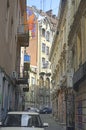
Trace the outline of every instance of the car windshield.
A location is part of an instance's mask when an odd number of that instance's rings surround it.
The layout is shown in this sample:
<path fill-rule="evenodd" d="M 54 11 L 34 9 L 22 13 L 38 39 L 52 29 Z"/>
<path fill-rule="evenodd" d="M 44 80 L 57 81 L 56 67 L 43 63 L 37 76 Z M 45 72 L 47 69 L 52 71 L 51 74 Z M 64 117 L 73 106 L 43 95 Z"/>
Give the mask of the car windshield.
<path fill-rule="evenodd" d="M 42 127 L 42 123 L 39 115 L 30 115 L 26 114 L 28 115 L 24 114 L 8 114 L 3 124 L 4 127 L 8 127 L 6 126 L 13 127 L 34 127 L 32 126 L 37 127 Z"/>

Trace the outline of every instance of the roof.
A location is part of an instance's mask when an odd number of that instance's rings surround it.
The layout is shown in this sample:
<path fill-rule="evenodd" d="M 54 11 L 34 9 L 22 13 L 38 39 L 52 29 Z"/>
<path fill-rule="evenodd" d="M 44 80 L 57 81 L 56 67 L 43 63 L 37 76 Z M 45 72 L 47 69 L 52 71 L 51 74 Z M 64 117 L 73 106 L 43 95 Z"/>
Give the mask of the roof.
<path fill-rule="evenodd" d="M 52 24 L 52 30 L 55 30 L 57 26 L 58 22 L 58 18 L 56 17 L 57 16 L 52 14 L 52 12 L 50 16 L 48 13 L 47 12 L 50 12 L 53 10 L 50 10 L 46 12 L 42 12 L 44 11 L 40 10 L 33 6 L 32 7 L 28 6 L 26 7 L 31 10 L 36 14 L 38 15 L 36 15 L 40 21 L 41 19 L 46 18 L 47 18 L 50 24 Z"/>
<path fill-rule="evenodd" d="M 38 115 L 40 114 L 35 112 L 29 111 L 30 112 L 24 111 L 10 111 L 12 112 L 8 112 L 8 114 L 27 114 L 34 115 Z"/>

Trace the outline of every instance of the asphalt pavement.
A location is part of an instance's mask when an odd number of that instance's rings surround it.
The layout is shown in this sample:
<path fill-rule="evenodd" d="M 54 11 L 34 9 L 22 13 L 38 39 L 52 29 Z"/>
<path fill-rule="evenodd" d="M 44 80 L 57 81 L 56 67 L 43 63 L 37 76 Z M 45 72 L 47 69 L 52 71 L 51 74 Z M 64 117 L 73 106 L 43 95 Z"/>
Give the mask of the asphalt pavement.
<path fill-rule="evenodd" d="M 56 121 L 55 120 L 52 115 L 53 114 L 41 114 L 42 121 L 45 123 L 48 123 L 49 125 L 50 126 L 44 129 L 46 130 L 65 130 L 63 126 L 62 126 Z"/>

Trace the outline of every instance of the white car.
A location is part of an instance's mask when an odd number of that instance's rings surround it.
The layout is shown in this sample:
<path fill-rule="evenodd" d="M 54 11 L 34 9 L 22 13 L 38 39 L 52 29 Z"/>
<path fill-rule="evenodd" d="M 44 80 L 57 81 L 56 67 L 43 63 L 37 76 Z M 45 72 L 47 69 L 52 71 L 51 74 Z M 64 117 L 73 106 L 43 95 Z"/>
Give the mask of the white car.
<path fill-rule="evenodd" d="M 33 112 L 24 112 L 16 111 L 14 112 L 8 112 L 8 113 L 4 122 L 2 123 L 0 123 L 0 130 L 44 130 L 44 127 L 48 127 L 48 123 L 42 123 L 39 113 Z"/>

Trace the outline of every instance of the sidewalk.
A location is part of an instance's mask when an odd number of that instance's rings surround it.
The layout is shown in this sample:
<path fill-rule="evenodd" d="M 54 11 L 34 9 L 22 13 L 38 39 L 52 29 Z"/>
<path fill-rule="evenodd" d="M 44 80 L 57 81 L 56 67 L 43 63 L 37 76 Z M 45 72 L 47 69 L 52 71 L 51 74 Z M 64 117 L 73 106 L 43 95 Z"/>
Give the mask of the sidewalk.
<path fill-rule="evenodd" d="M 57 130 L 66 130 L 66 124 L 62 123 L 61 123 L 51 115 L 54 120 L 56 123 L 58 127 Z"/>

